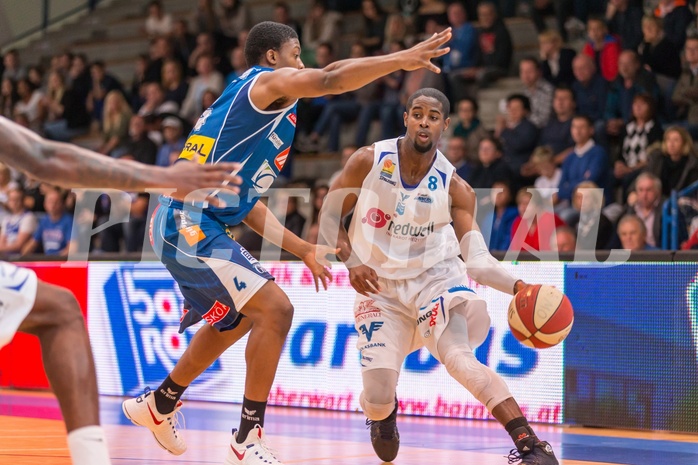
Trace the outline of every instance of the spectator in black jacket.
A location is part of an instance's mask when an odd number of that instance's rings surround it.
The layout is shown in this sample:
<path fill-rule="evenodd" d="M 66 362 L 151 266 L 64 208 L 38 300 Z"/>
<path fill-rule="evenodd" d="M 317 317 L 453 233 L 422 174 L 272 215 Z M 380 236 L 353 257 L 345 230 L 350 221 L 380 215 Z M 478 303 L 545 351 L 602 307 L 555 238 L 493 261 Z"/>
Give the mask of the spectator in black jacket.
<path fill-rule="evenodd" d="M 499 116 L 494 136 L 501 138 L 503 158 L 512 173 L 517 187 L 521 187 L 521 168 L 529 159 L 537 144 L 538 138 L 538 129 L 528 118 L 531 111 L 530 99 L 521 94 L 512 94 L 507 99 L 507 113 L 506 118 Z"/>
<path fill-rule="evenodd" d="M 487 1 L 478 5 L 478 16 L 480 27 L 478 39 L 480 59 L 477 67 L 464 69 L 460 71 L 462 78 L 467 81 L 475 81 L 478 86 L 484 86 L 508 74 L 511 63 L 513 51 L 511 36 L 502 19 L 498 17 L 496 5 L 491 2 Z"/>
<path fill-rule="evenodd" d="M 53 140 L 68 142 L 74 138 L 88 131 L 91 120 L 85 104 L 84 96 L 84 92 L 77 90 L 73 86 L 61 89 L 62 95 L 58 101 L 54 100 L 48 109 L 52 119 L 44 125 L 44 132 L 46 137 Z M 52 73 L 52 78 L 63 83 L 59 73 Z M 81 82 L 74 79 L 73 82 Z"/>
<path fill-rule="evenodd" d="M 574 50 L 563 47 L 563 41 L 561 36 L 557 31 L 551 30 L 547 30 L 538 35 L 541 61 L 542 77 L 554 86 L 562 85 L 571 86 L 574 80 L 572 64 L 576 54 Z"/>
<path fill-rule="evenodd" d="M 107 73 L 104 61 L 97 61 L 92 63 L 90 67 L 91 84 L 91 88 L 87 96 L 86 105 L 89 112 L 94 120 L 101 121 L 102 119 L 105 98 L 108 93 L 113 90 L 124 91 L 121 83 L 113 76 Z"/>
<path fill-rule="evenodd" d="M 643 37 L 643 42 L 638 49 L 644 67 L 654 73 L 661 93 L 660 98 L 660 109 L 659 113 L 663 121 L 675 121 L 676 108 L 672 103 L 672 94 L 682 70 L 680 51 L 665 35 L 662 28 L 662 19 L 652 16 L 645 16 L 642 21 Z"/>
<path fill-rule="evenodd" d="M 641 6 L 629 0 L 609 0 L 606 15 L 609 32 L 614 35 L 620 38 L 622 48 L 627 49 L 636 50 L 642 41 L 642 31 L 641 24 L 643 13 Z"/>
<path fill-rule="evenodd" d="M 142 116 L 137 115 L 133 115 L 130 121 L 129 128 L 129 139 L 124 145 L 121 158 L 130 159 L 146 164 L 154 165 L 156 161 L 157 151 L 157 147 L 155 143 L 148 138 L 145 120 Z"/>
<path fill-rule="evenodd" d="M 662 182 L 662 193 L 666 198 L 670 195 L 672 190 L 681 190 L 698 180 L 698 157 L 691 136 L 684 128 L 674 126 L 669 128 L 665 132 L 661 149 L 654 150 L 648 155 L 647 170 L 659 178 Z"/>
<path fill-rule="evenodd" d="M 679 76 L 681 72 L 681 66 L 680 49 L 675 46 L 666 36 L 662 28 L 662 21 L 659 17 L 647 16 L 642 19 L 643 41 L 639 46 L 638 51 L 643 65 L 651 70 L 655 75 L 664 77 L 675 81 Z"/>
<path fill-rule="evenodd" d="M 502 151 L 501 146 L 497 140 L 493 138 L 485 138 L 480 143 L 478 153 L 479 164 L 471 172 L 467 182 L 475 189 L 488 189 L 492 188 L 493 184 L 498 181 L 503 181 L 511 185 L 512 174 L 507 165 L 502 158 Z"/>
<path fill-rule="evenodd" d="M 654 12 L 654 16 L 663 19 L 664 30 L 667 37 L 679 50 L 683 48 L 686 38 L 686 31 L 693 19 L 693 15 L 687 4 L 686 0 L 660 0 L 658 5 Z"/>
<path fill-rule="evenodd" d="M 554 157 L 554 161 L 559 166 L 572 151 L 575 144 L 571 134 L 571 123 L 575 113 L 576 106 L 574 94 L 570 88 L 562 87 L 558 87 L 555 91 L 553 99 L 553 113 L 547 125 L 541 130 L 538 145 L 551 147 Z"/>

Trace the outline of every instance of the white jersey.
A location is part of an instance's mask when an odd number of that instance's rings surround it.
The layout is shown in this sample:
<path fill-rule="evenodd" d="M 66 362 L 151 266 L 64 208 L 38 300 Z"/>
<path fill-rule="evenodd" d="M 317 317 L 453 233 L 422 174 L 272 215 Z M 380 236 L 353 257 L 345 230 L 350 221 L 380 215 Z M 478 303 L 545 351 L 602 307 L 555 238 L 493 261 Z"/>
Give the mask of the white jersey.
<path fill-rule="evenodd" d="M 361 262 L 374 269 L 378 276 L 387 279 L 409 279 L 417 276 L 426 270 L 448 259 L 460 255 L 459 246 L 451 222 L 449 195 L 449 185 L 455 169 L 439 150 L 430 169 L 418 185 L 413 186 L 407 185 L 401 180 L 398 151 L 398 138 L 375 142 L 373 167 L 364 180 L 355 207 L 349 234 L 353 250 Z"/>

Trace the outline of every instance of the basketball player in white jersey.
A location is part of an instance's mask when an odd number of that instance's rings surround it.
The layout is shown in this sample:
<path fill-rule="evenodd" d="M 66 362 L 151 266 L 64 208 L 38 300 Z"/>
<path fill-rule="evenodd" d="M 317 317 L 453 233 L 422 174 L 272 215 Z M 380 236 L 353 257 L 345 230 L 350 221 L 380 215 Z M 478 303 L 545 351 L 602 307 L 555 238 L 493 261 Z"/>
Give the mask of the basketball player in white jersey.
<path fill-rule="evenodd" d="M 58 400 L 68 433 L 68 448 L 74 465 L 106 465 L 111 464 L 103 431 L 99 425 L 98 392 L 93 358 L 86 328 L 79 306 L 71 291 L 40 281 L 33 271 L 0 261 L 0 348 L 9 343 L 17 331 L 38 335 L 47 377 Z M 65 187 L 108 188 L 141 191 L 148 189 L 177 190 L 174 196 L 182 198 L 200 189 L 218 189 L 225 183 L 230 191 L 237 192 L 240 178 L 229 174 L 240 167 L 238 163 L 223 163 L 216 165 L 201 165 L 189 162 L 166 168 L 145 165 L 135 162 L 115 159 L 69 144 L 48 141 L 3 117 L 0 117 L 0 161 L 45 182 Z M 200 192 L 186 198 L 205 199 L 207 194 Z"/>
<path fill-rule="evenodd" d="M 364 388 L 359 401 L 371 427 L 371 438 L 374 449 L 381 460 L 390 462 L 398 455 L 399 436 L 396 424 L 397 402 L 395 395 L 400 368 L 407 354 L 423 346 L 446 367 L 449 374 L 473 394 L 507 430 L 516 446 L 511 452 L 509 461 L 532 465 L 558 465 L 550 445 L 537 438 L 502 378 L 475 358 L 473 350 L 485 340 L 491 325 L 485 301 L 468 288 L 466 272 L 478 282 L 512 295 L 528 285 L 513 277 L 489 253 L 475 220 L 476 197 L 472 188 L 455 173 L 455 169 L 436 147 L 443 132 L 449 125 L 449 101 L 439 90 L 420 89 L 409 98 L 404 116 L 406 135 L 401 138 L 381 141 L 356 151 L 332 186 L 321 212 L 320 226 L 323 239 L 341 248 L 340 257 L 349 269 L 351 284 L 358 293 L 354 309 Z M 353 209 L 353 218 L 348 232 L 343 228 L 341 220 Z"/>

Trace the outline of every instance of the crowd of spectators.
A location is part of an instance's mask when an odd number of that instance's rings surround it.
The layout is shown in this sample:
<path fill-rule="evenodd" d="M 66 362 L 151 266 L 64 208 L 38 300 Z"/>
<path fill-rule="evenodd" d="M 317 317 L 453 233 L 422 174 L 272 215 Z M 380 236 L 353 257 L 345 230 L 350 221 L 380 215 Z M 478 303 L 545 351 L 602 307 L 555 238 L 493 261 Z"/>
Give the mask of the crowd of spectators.
<path fill-rule="evenodd" d="M 295 28 L 301 40 L 303 61 L 307 67 L 324 67 L 338 59 L 379 55 L 401 50 L 449 26 L 453 28 L 451 50 L 439 63 L 444 73 L 438 75 L 425 71 L 397 72 L 352 93 L 301 100 L 298 104 L 298 128 L 293 153 L 334 153 L 344 161 L 373 134 L 387 139 L 403 134 L 402 114 L 407 97 L 422 86 L 436 87 L 448 94 L 454 112 L 441 148 L 461 176 L 479 191 L 479 221 L 492 250 L 558 250 L 624 248 L 636 250 L 662 247 L 662 201 L 673 191 L 698 182 L 698 160 L 693 138 L 698 135 L 698 36 L 692 0 L 504 0 L 340 1 L 308 0 L 306 18 L 295 17 L 288 2 L 276 1 L 268 11 L 268 18 Z M 245 71 L 244 45 L 252 20 L 252 2 L 240 0 L 199 0 L 193 12 L 172 14 L 160 0 L 148 3 L 141 31 L 149 53 L 135 57 L 131 82 L 119 81 L 105 62 L 66 50 L 47 58 L 41 65 L 25 66 L 16 50 L 5 52 L 0 67 L 0 113 L 52 140 L 88 143 L 105 156 L 164 166 L 174 163 L 199 115 L 218 98 L 225 87 Z M 75 196 L 0 166 L 0 255 L 10 257 L 35 252 L 65 256 L 69 250 L 89 247 L 70 240 L 74 215 L 78 229 L 98 227 L 115 211 L 127 214 L 130 222 L 105 228 L 88 244 L 91 252 L 141 251 L 150 198 L 143 194 L 100 197 L 91 211 Z M 308 218 L 303 217 L 297 198 L 277 200 L 289 228 L 311 240 L 317 233 L 317 215 L 330 180 L 302 179 L 288 186 L 312 188 Z M 520 88 L 503 99 L 493 128 L 486 128 L 479 117 L 479 91 L 506 76 L 519 76 Z M 516 47 L 505 18 L 528 15 L 538 31 L 539 52 L 513 62 Z M 698 247 L 698 202 L 694 195 L 681 200 L 680 237 L 684 248 Z M 263 244 L 252 232 L 241 230 L 239 238 L 253 250 Z M 343 25 L 349 16 L 361 31 L 344 34 Z"/>

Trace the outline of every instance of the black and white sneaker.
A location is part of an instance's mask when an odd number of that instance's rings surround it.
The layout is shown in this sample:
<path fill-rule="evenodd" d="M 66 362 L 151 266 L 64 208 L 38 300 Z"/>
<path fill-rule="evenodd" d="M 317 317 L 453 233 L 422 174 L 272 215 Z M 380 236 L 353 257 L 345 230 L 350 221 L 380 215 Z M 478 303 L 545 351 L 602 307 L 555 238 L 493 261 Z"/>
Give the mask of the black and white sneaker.
<path fill-rule="evenodd" d="M 386 419 L 378 421 L 366 419 L 366 425 L 370 427 L 371 442 L 375 452 L 380 459 L 385 462 L 391 462 L 397 457 L 400 443 L 400 438 L 396 423 L 398 406 L 398 402 L 396 398 L 395 403 L 395 407 L 393 411 Z"/>
<path fill-rule="evenodd" d="M 508 457 L 509 464 L 530 465 L 559 465 L 559 463 L 555 456 L 551 445 L 547 442 L 543 441 L 539 441 L 529 451 L 521 451 L 518 449 L 512 449 Z"/>

